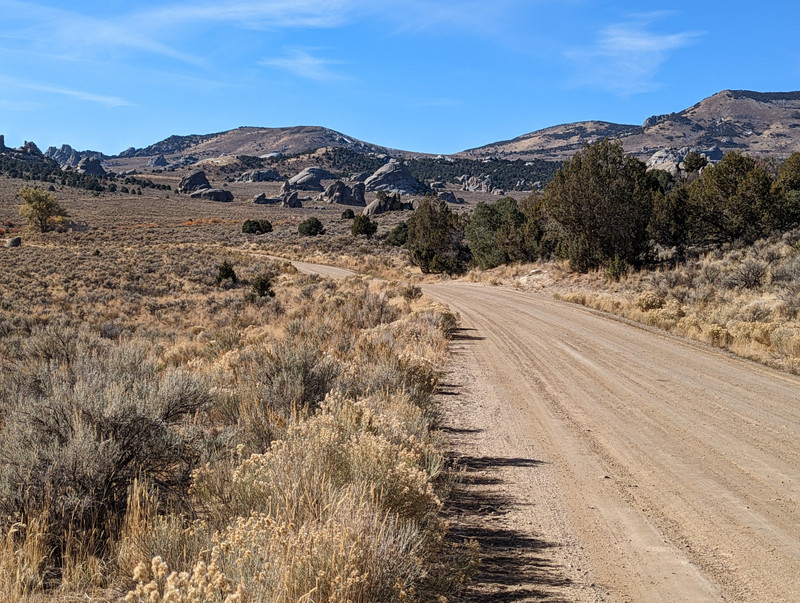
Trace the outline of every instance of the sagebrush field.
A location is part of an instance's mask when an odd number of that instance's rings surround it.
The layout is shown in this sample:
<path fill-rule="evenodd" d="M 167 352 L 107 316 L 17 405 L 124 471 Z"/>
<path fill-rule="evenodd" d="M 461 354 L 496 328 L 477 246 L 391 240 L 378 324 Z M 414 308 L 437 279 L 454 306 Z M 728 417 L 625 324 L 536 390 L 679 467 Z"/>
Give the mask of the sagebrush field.
<path fill-rule="evenodd" d="M 416 286 L 359 276 L 337 281 L 298 273 L 289 263 L 268 258 L 285 246 L 302 247 L 296 223 L 318 214 L 328 230 L 327 243 L 354 258 L 381 244 L 349 235 L 349 223 L 332 210 L 265 210 L 244 202 L 221 205 L 149 189 L 141 195 L 103 194 L 65 189 L 54 192 L 75 223 L 86 222 L 79 232 L 29 233 L 23 229 L 16 192 L 24 181 L 0 179 L 0 217 L 9 236 L 22 233 L 22 247 L 0 250 L 1 297 L 0 304 L 0 478 L 0 600 L 42 600 L 213 601 L 307 601 L 444 600 L 464 587 L 475 561 L 474 546 L 450 541 L 441 509 L 452 479 L 432 425 L 436 416 L 433 396 L 455 319 L 442 308 L 425 301 Z M 275 226 L 272 234 L 243 235 L 243 220 L 266 218 Z"/>

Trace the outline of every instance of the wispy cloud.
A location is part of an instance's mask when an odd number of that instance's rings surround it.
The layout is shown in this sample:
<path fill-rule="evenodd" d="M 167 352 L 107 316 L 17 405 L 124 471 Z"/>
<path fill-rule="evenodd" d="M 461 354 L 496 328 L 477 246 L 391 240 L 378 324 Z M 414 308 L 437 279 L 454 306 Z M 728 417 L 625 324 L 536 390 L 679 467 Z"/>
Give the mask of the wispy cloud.
<path fill-rule="evenodd" d="M 101 95 L 85 91 L 77 90 L 36 82 L 0 76 L 0 85 L 11 90 L 15 88 L 50 94 L 65 96 L 88 102 L 97 103 L 110 107 L 132 106 L 132 103 L 120 97 Z"/>
<path fill-rule="evenodd" d="M 134 9 L 107 17 L 90 16 L 74 11 L 13 0 L 0 0 L 0 11 L 4 16 L 4 23 L 0 23 L 0 37 L 12 38 L 50 47 L 57 45 L 59 50 L 68 54 L 97 52 L 108 53 L 116 49 L 136 50 L 193 64 L 201 64 L 203 59 L 174 46 L 172 41 L 182 33 L 211 27 L 230 26 L 246 29 L 325 28 L 337 27 L 346 21 L 347 15 L 363 0 L 243 0 L 231 2 L 210 1 L 174 3 L 156 8 Z"/>
<path fill-rule="evenodd" d="M 290 49 L 287 56 L 264 59 L 258 63 L 262 66 L 281 69 L 295 76 L 320 82 L 349 79 L 346 75 L 340 74 L 332 70 L 330 66 L 342 64 L 338 61 L 312 56 L 309 52 L 299 49 Z"/>
<path fill-rule="evenodd" d="M 329 28 L 341 25 L 350 11 L 360 3 L 354 0 L 268 0 L 254 1 L 182 3 L 170 5 L 142 13 L 142 20 L 159 27 L 195 23 L 230 23 L 249 28 L 265 28 L 276 29 L 297 27 L 318 28 Z"/>
<path fill-rule="evenodd" d="M 655 33 L 651 26 L 666 13 L 651 13 L 637 16 L 629 21 L 611 25 L 603 29 L 592 46 L 567 52 L 566 57 L 573 62 L 577 70 L 573 83 L 577 86 L 599 88 L 623 95 L 629 95 L 653 91 L 661 87 L 656 78 L 660 68 L 670 57 L 671 53 L 694 43 L 704 33 L 695 31 L 688 31 L 676 33 Z"/>

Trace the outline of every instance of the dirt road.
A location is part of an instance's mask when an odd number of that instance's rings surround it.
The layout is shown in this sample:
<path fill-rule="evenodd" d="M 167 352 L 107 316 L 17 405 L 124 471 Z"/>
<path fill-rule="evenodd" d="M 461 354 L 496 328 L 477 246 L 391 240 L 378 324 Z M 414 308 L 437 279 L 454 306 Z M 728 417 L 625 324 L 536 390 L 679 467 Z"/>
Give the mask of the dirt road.
<path fill-rule="evenodd" d="M 695 344 L 616 321 L 580 307 L 530 293 L 455 282 L 424 287 L 424 292 L 460 313 L 463 327 L 454 344 L 454 365 L 442 388 L 449 397 L 444 425 L 469 477 L 452 511 L 458 530 L 481 541 L 487 557 L 473 599 L 483 601 L 563 600 L 572 601 L 800 601 L 800 380 Z"/>

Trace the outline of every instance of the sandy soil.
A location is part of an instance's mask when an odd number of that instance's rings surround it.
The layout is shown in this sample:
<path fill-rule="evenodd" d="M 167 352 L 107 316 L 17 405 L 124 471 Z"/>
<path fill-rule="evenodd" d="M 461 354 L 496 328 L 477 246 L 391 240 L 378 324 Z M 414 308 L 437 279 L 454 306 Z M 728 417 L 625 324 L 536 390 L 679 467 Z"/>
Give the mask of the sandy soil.
<path fill-rule="evenodd" d="M 597 313 L 536 294 L 455 282 L 424 287 L 425 293 L 461 313 L 462 327 L 454 343 L 454 362 L 441 394 L 449 396 L 442 424 L 467 475 L 451 511 L 459 534 L 481 541 L 485 563 L 471 599 L 478 601 L 797 601 L 800 594 L 800 380 L 702 346 L 616 321 Z"/>

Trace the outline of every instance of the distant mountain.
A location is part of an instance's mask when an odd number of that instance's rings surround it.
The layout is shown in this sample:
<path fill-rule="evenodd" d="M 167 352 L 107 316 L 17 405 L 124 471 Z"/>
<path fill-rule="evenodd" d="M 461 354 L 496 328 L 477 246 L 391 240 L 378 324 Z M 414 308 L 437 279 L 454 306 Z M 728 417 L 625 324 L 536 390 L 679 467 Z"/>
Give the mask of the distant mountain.
<path fill-rule="evenodd" d="M 641 126 L 595 121 L 580 122 L 551 127 L 508 140 L 465 151 L 458 155 L 471 158 L 540 159 L 562 161 L 570 158 L 587 143 L 603 138 L 620 139 L 627 152 L 644 159 L 663 149 L 687 147 L 706 149 L 717 147 L 723 151 L 737 150 L 752 155 L 773 156 L 782 158 L 800 150 L 800 92 L 763 93 L 740 90 L 724 90 L 680 112 L 649 117 Z"/>
<path fill-rule="evenodd" d="M 343 147 L 354 151 L 393 154 L 404 154 L 383 147 L 367 143 L 326 128 L 317 126 L 296 126 L 298 127 L 274 128 L 242 127 L 228 131 L 204 135 L 173 136 L 142 149 L 130 148 L 119 155 L 120 158 L 147 157 L 163 155 L 170 159 L 174 159 L 176 155 L 190 155 L 201 160 L 224 155 L 245 155 L 262 157 L 275 154 L 292 155 L 322 148 Z"/>

